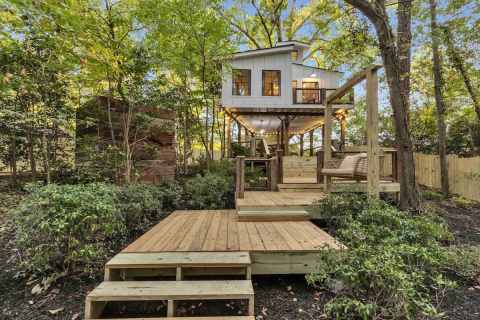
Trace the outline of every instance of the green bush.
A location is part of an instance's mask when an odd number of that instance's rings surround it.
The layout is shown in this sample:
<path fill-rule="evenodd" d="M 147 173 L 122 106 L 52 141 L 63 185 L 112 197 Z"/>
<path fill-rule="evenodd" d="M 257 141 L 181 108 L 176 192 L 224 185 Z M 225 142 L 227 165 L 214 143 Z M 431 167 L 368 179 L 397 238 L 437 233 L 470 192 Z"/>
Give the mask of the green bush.
<path fill-rule="evenodd" d="M 104 262 L 105 257 L 109 254 L 110 242 L 111 238 L 122 238 L 126 231 L 123 217 L 117 206 L 118 198 L 118 188 L 112 185 L 97 183 L 82 185 L 58 185 L 52 184 L 42 187 L 30 187 L 30 194 L 16 209 L 14 213 L 17 227 L 17 241 L 20 251 L 22 268 L 34 273 L 47 273 L 55 271 L 69 271 L 81 269 L 85 271 L 94 269 Z"/>
<path fill-rule="evenodd" d="M 227 176 L 221 173 L 207 172 L 203 175 L 199 174 L 193 178 L 188 179 L 185 183 L 184 189 L 185 191 L 184 197 L 187 208 L 198 209 L 221 209 L 231 207 L 233 200 L 233 176 Z"/>
<path fill-rule="evenodd" d="M 444 293 L 455 285 L 446 271 L 456 260 L 442 244 L 453 238 L 441 220 L 427 213 L 415 216 L 400 211 L 384 202 L 378 201 L 368 201 L 364 196 L 344 195 L 330 195 L 326 200 L 311 209 L 323 217 L 328 226 L 334 230 L 337 237 L 347 247 L 346 251 L 325 250 L 320 254 L 319 261 L 320 267 L 317 273 L 306 276 L 309 283 L 335 292 L 336 296 L 325 306 L 325 313 L 336 319 L 370 319 L 374 318 L 395 319 L 412 319 L 420 316 L 433 317 L 438 315 L 437 307 Z"/>
<path fill-rule="evenodd" d="M 14 211 L 17 228 L 17 240 L 21 261 L 21 266 L 25 271 L 36 274 L 85 272 L 93 273 L 102 268 L 107 258 L 158 222 L 178 204 L 182 192 L 176 184 L 152 185 L 139 184 L 120 187 L 111 184 L 91 183 L 92 184 L 34 186 L 29 189 L 30 193 Z"/>

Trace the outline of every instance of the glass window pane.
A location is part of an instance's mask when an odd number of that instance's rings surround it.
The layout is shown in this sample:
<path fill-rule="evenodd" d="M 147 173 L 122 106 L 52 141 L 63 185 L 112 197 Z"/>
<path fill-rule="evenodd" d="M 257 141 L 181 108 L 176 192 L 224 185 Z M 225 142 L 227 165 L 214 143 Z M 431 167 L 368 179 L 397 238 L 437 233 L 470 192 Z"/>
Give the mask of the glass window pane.
<path fill-rule="evenodd" d="M 247 69 L 233 69 L 232 76 L 232 93 L 233 95 L 244 96 L 250 96 L 251 94 L 251 70 Z"/>
<path fill-rule="evenodd" d="M 281 72 L 278 70 L 263 70 L 262 75 L 262 92 L 263 96 L 280 96 L 281 94 Z"/>

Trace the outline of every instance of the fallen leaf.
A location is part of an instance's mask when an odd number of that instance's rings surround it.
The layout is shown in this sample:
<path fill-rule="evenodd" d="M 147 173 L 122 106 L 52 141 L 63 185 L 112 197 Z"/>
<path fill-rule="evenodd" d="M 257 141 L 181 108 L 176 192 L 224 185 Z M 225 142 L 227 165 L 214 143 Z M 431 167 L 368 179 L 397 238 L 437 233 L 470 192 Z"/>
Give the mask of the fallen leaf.
<path fill-rule="evenodd" d="M 63 311 L 64 309 L 62 306 L 61 308 L 50 310 L 48 310 L 50 314 L 55 315 Z"/>
<path fill-rule="evenodd" d="M 40 294 L 43 290 L 43 289 L 41 284 L 37 284 L 32 288 L 31 293 L 35 295 Z"/>
<path fill-rule="evenodd" d="M 80 313 L 75 313 L 72 317 L 72 319 L 70 320 L 75 320 L 79 318 L 80 317 Z"/>

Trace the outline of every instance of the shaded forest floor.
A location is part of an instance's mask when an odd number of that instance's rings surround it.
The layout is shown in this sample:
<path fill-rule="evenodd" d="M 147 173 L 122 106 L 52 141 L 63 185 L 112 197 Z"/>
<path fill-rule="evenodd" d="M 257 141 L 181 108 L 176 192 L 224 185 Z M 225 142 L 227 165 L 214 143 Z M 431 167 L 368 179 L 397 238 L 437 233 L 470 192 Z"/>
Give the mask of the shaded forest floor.
<path fill-rule="evenodd" d="M 14 225 L 7 211 L 21 200 L 22 194 L 2 189 L 0 193 L 0 271 L 0 319 L 16 319 L 20 320 L 35 319 L 61 319 L 78 320 L 83 319 L 83 309 L 85 296 L 102 278 L 92 279 L 81 277 L 70 277 L 61 279 L 46 292 L 36 295 L 31 293 L 33 285 L 19 273 L 13 262 L 13 257 L 17 254 L 14 239 Z M 328 294 L 319 292 L 307 286 L 303 276 L 272 276 L 268 277 L 254 277 L 255 294 L 255 313 L 258 319 L 321 319 L 326 318 L 323 312 L 323 306 L 332 297 Z M 439 200 L 429 200 L 429 204 L 436 207 L 449 224 L 458 244 L 480 245 L 480 204 L 468 205 L 452 200 L 447 201 Z M 461 287 L 450 293 L 443 309 L 448 319 L 480 319 L 480 284 L 474 286 Z M 214 306 L 192 302 L 187 304 L 181 304 L 179 310 L 180 315 L 198 315 L 204 313 L 206 308 L 212 308 L 228 312 L 233 315 L 244 309 L 244 305 L 234 302 L 223 302 L 219 305 Z"/>

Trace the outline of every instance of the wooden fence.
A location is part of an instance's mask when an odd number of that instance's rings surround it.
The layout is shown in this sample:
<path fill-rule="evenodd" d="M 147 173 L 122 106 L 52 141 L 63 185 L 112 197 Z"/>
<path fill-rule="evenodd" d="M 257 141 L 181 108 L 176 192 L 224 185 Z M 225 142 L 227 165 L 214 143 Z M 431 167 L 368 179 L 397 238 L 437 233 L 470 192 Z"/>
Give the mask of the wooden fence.
<path fill-rule="evenodd" d="M 458 194 L 468 199 L 480 201 L 480 157 L 465 158 L 461 158 L 455 155 L 448 155 L 448 167 L 450 187 L 450 193 Z M 418 183 L 422 185 L 436 189 L 441 189 L 439 156 L 415 153 L 416 175 Z"/>

